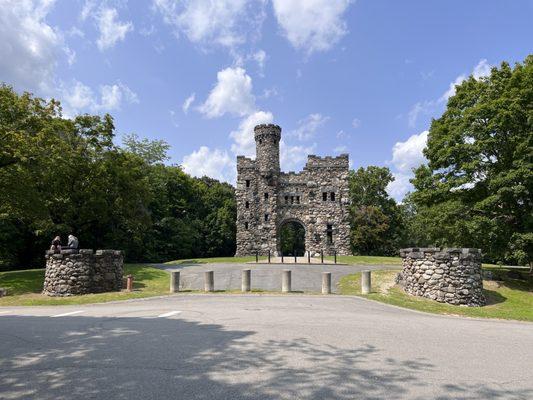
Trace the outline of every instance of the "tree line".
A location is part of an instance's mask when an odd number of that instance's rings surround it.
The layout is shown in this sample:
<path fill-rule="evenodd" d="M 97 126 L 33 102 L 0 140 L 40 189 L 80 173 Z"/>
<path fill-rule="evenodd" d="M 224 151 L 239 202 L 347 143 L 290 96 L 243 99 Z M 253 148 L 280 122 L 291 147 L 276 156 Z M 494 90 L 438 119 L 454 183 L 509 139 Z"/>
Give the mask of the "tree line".
<path fill-rule="evenodd" d="M 229 256 L 234 255 L 236 243 L 236 206 L 233 186 L 208 178 L 195 178 L 188 175 L 178 166 L 165 164 L 169 146 L 164 141 L 140 139 L 135 135 L 124 136 L 122 146 L 115 145 L 115 128 L 111 115 L 80 115 L 70 119 L 62 117 L 61 104 L 55 100 L 45 100 L 28 93 L 19 94 L 6 84 L 1 84 L 0 90 L 0 269 L 41 266 L 43 252 L 55 235 L 73 233 L 79 237 L 82 247 L 124 249 L 127 260 L 156 262 L 190 257 Z M 477 79 L 471 77 L 458 85 L 442 116 L 432 121 L 424 154 L 428 162 L 414 171 L 413 191 L 399 204 L 387 194 L 386 187 L 394 179 L 388 167 L 371 166 L 350 172 L 350 189 L 351 241 L 354 254 L 371 255 L 397 255 L 399 248 L 409 246 L 479 247 L 484 251 L 486 261 L 522 264 L 531 264 L 533 250 L 532 213 L 533 167 L 533 56 L 528 56 L 525 61 L 512 67 L 504 62 L 488 76 Z"/>
<path fill-rule="evenodd" d="M 233 186 L 208 178 L 193 178 L 183 172 L 179 166 L 164 165 L 168 145 L 161 141 L 140 140 L 134 135 L 126 136 L 122 148 L 114 144 L 115 129 L 111 116 L 80 115 L 72 119 L 62 118 L 60 104 L 54 100 L 47 101 L 25 93 L 19 95 L 10 86 L 2 85 L 0 91 L 0 269 L 42 266 L 43 253 L 54 236 L 75 233 L 84 248 L 110 248 L 123 249 L 129 261 L 164 261 L 188 257 L 202 257 L 220 255 L 233 255 L 235 247 L 235 225 L 236 209 Z"/>

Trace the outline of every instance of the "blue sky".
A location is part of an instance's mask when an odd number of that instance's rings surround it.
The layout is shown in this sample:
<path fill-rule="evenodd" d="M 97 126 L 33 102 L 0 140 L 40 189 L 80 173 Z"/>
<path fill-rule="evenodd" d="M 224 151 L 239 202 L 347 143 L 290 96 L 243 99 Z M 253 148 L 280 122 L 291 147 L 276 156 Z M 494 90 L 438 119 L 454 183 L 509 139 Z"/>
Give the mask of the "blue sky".
<path fill-rule="evenodd" d="M 122 134 L 135 133 L 142 137 L 166 140 L 171 146 L 169 162 L 182 165 L 186 172 L 234 182 L 236 154 L 254 155 L 253 125 L 271 121 L 283 127 L 282 167 L 285 171 L 302 169 L 308 153 L 327 155 L 349 152 L 352 168 L 371 165 L 388 166 L 397 178 L 388 191 L 399 201 L 410 188 L 411 169 L 424 162 L 423 151 L 431 118 L 440 116 L 455 85 L 470 74 L 481 78 L 502 61 L 519 62 L 530 52 L 533 35 L 533 1 L 493 1 L 271 0 L 210 0 L 181 1 L 165 0 L 135 1 L 117 0 L 0 0 L 0 80 L 12 84 L 17 91 L 27 90 L 44 97 L 60 99 L 67 117 L 83 112 L 113 114 L 119 142 Z"/>

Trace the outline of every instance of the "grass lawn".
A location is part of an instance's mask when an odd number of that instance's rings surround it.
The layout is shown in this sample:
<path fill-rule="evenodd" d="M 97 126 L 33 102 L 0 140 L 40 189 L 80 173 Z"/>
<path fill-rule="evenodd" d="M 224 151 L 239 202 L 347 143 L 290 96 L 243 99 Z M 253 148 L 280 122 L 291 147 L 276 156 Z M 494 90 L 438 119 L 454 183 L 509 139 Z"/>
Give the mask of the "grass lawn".
<path fill-rule="evenodd" d="M 200 264 L 223 263 L 244 263 L 248 262 L 255 261 L 255 256 L 247 256 L 245 257 L 218 257 L 206 258 L 186 259 L 176 260 L 164 263 L 170 265 L 193 264 Z"/>
<path fill-rule="evenodd" d="M 62 305 L 95 303 L 140 298 L 168 294 L 169 290 L 169 275 L 167 272 L 147 266 L 132 264 L 125 264 L 124 269 L 124 276 L 131 274 L 134 276 L 134 292 L 128 292 L 125 291 L 83 295 L 67 297 L 51 297 L 41 294 L 44 277 L 44 269 L 25 270 L 21 271 L 0 272 L 0 287 L 8 288 L 8 296 L 0 298 L 0 306 L 24 306 L 47 305 Z"/>
<path fill-rule="evenodd" d="M 368 295 L 361 295 L 360 280 L 360 273 L 342 277 L 339 285 L 340 293 L 346 295 L 356 295 L 389 304 L 421 311 L 433 313 L 475 317 L 509 319 L 529 321 L 533 321 L 533 277 L 527 275 L 524 269 L 521 273 L 527 280 L 511 279 L 506 276 L 508 269 L 500 269 L 501 275 L 497 279 L 504 279 L 500 281 L 484 281 L 484 292 L 487 299 L 487 305 L 483 307 L 467 307 L 455 306 L 436 302 L 431 300 L 413 296 L 407 294 L 395 284 L 394 279 L 399 270 L 377 271 L 372 271 L 372 292 Z"/>

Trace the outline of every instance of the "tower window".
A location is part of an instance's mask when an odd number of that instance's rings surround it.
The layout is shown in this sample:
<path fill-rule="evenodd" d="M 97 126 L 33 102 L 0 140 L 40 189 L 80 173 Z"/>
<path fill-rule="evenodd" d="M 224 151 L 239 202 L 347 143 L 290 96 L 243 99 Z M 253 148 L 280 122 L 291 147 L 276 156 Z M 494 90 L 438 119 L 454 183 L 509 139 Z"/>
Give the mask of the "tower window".
<path fill-rule="evenodd" d="M 248 209 L 249 209 L 249 203 L 247 200 L 245 203 L 245 208 Z"/>
<path fill-rule="evenodd" d="M 269 214 L 265 214 L 264 217 L 264 221 L 267 222 L 269 221 Z"/>
<path fill-rule="evenodd" d="M 291 196 L 291 204 L 294 204 L 294 196 Z"/>
<path fill-rule="evenodd" d="M 323 201 L 327 201 L 328 195 L 328 193 L 327 192 L 323 192 L 322 194 L 323 198 Z"/>
<path fill-rule="evenodd" d="M 250 186 L 250 180 L 246 180 L 245 183 L 247 188 L 251 187 Z"/>
<path fill-rule="evenodd" d="M 288 204 L 289 202 L 289 196 L 285 196 L 285 204 Z"/>
<path fill-rule="evenodd" d="M 333 229 L 332 225 L 328 224 L 327 225 L 326 233 L 327 237 L 327 244 L 333 244 Z"/>
<path fill-rule="evenodd" d="M 330 195 L 330 199 L 331 201 L 335 201 L 335 192 L 331 192 Z"/>
<path fill-rule="evenodd" d="M 300 204 L 300 196 L 296 196 L 296 204 Z"/>
<path fill-rule="evenodd" d="M 267 200 L 268 200 L 269 196 L 269 194 L 268 193 L 264 193 L 264 199 Z"/>
<path fill-rule="evenodd" d="M 245 222 L 244 226 L 247 231 L 249 227 L 249 223 L 247 222 Z"/>

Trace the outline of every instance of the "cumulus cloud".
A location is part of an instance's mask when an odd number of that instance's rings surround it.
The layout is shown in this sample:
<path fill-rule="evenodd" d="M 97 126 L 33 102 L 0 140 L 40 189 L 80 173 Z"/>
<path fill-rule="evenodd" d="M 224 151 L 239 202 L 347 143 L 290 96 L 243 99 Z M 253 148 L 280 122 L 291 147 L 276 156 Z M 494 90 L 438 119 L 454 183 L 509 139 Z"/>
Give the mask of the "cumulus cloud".
<path fill-rule="evenodd" d="M 412 170 L 426 162 L 423 152 L 427 142 L 428 131 L 424 131 L 419 134 L 412 135 L 405 142 L 398 142 L 393 146 L 392 153 L 392 164 L 396 170 L 392 172 L 396 180 L 388 185 L 387 190 L 389 194 L 398 200 L 402 199 L 412 186 L 409 181 L 413 175 Z"/>
<path fill-rule="evenodd" d="M 49 91 L 53 86 L 54 73 L 57 66 L 58 55 L 68 50 L 64 45 L 62 35 L 44 20 L 55 2 L 52 1 L 8 0 L 2 0 L 0 4 L 0 68 L 0 76 L 3 81 L 13 84 L 17 88 L 25 90 L 34 90 Z"/>
<path fill-rule="evenodd" d="M 120 110 L 123 103 L 131 104 L 139 102 L 138 97 L 129 87 L 120 82 L 110 85 L 101 85 L 97 94 L 88 86 L 77 80 L 73 80 L 70 84 L 62 83 L 59 90 L 59 97 L 61 98 L 64 112 L 67 117 L 71 117 L 82 112 L 106 112 Z"/>
<path fill-rule="evenodd" d="M 133 24 L 130 22 L 121 22 L 118 18 L 118 11 L 114 8 L 106 8 L 104 7 L 99 10 L 95 16 L 97 25 L 99 32 L 99 36 L 96 43 L 98 48 L 102 51 L 113 47 L 116 43 L 125 39 L 127 33 L 133 30 Z"/>
<path fill-rule="evenodd" d="M 184 171 L 196 177 L 208 176 L 212 178 L 231 183 L 235 183 L 236 178 L 235 161 L 227 152 L 219 149 L 211 149 L 206 146 L 201 146 L 199 149 L 184 157 L 181 164 Z"/>
<path fill-rule="evenodd" d="M 425 158 L 423 154 L 423 150 L 427 144 L 428 131 L 424 131 L 419 134 L 412 135 L 404 142 L 398 142 L 393 146 L 392 153 L 392 163 L 400 172 L 409 172 L 413 168 L 418 166 L 425 162 Z"/>
<path fill-rule="evenodd" d="M 192 93 L 191 95 L 186 98 L 182 106 L 182 110 L 186 115 L 190 107 L 195 100 L 195 93 Z"/>
<path fill-rule="evenodd" d="M 280 145 L 280 161 L 281 169 L 286 171 L 289 170 L 298 170 L 302 168 L 306 160 L 308 155 L 314 153 L 316 148 L 316 144 L 308 146 L 296 145 L 291 145 L 287 144 L 284 140 L 281 140 Z"/>
<path fill-rule="evenodd" d="M 255 148 L 254 129 L 255 125 L 272 123 L 274 119 L 272 112 L 256 111 L 245 118 L 241 121 L 237 130 L 231 132 L 230 137 L 235 141 L 231 146 L 232 152 L 237 155 L 243 155 L 249 157 L 255 156 Z"/>
<path fill-rule="evenodd" d="M 405 196 L 412 188 L 412 184 L 410 182 L 411 177 L 412 179 L 412 174 L 408 174 L 393 172 L 394 181 L 388 184 L 386 190 L 389 195 L 396 200 L 401 202 Z"/>
<path fill-rule="evenodd" d="M 314 137 L 318 129 L 323 125 L 329 120 L 329 116 L 324 116 L 319 113 L 313 113 L 298 122 L 298 127 L 294 130 L 289 132 L 287 136 L 292 136 L 297 138 L 302 141 L 308 140 Z"/>
<path fill-rule="evenodd" d="M 275 15 L 284 35 L 294 48 L 303 50 L 308 54 L 319 51 L 324 51 L 329 49 L 341 39 L 347 32 L 347 25 L 343 18 L 343 15 L 352 1 L 350 0 L 295 0 L 291 1 L 283 0 L 273 0 L 273 6 Z"/>
<path fill-rule="evenodd" d="M 227 113 L 239 116 L 244 116 L 252 113 L 255 109 L 255 97 L 252 92 L 252 80 L 243 68 L 238 67 L 234 68 L 229 67 L 217 73 L 217 83 L 211 91 L 206 101 L 197 109 L 209 118 L 219 117 Z"/>
<path fill-rule="evenodd" d="M 355 129 L 359 128 L 361 125 L 361 123 L 360 119 L 356 118 L 355 117 L 352 121 L 352 127 Z"/>
<path fill-rule="evenodd" d="M 171 26 L 176 37 L 184 35 L 192 42 L 204 46 L 219 45 L 228 48 L 234 48 L 259 35 L 259 31 L 265 16 L 264 8 L 265 0 L 186 0 L 182 1 L 166 0 L 153 0 L 153 6 L 163 17 L 164 22 Z"/>

